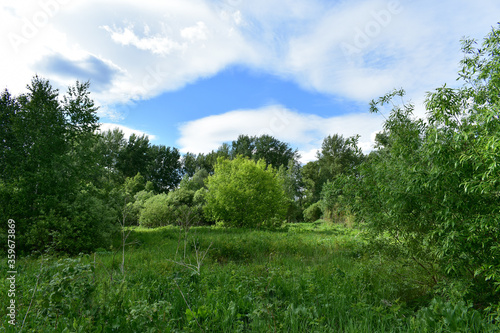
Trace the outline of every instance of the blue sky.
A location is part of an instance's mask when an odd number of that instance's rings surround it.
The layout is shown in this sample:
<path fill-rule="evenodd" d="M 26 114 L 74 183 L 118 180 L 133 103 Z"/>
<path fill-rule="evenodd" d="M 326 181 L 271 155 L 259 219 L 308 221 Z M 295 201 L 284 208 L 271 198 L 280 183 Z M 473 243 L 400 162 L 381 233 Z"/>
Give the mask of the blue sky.
<path fill-rule="evenodd" d="M 183 152 L 205 153 L 244 134 L 253 135 L 270 134 L 298 148 L 304 162 L 312 160 L 324 137 L 335 132 L 345 136 L 360 135 L 360 145 L 365 152 L 371 151 L 375 134 L 382 129 L 383 116 L 368 114 L 368 102 L 395 88 L 405 88 L 418 116 L 426 114 L 422 103 L 426 92 L 447 83 L 454 85 L 460 58 L 460 39 L 464 36 L 482 39 L 500 18 L 500 3 L 496 0 L 451 0 L 435 1 L 369 0 L 338 1 L 308 0 L 193 0 L 140 1 L 54 0 L 26 1 L 4 0 L 0 5 L 1 54 L 0 88 L 7 88 L 14 94 L 22 93 L 35 73 L 47 78 L 62 91 L 77 80 L 90 80 L 92 95 L 99 106 L 102 129 L 119 127 L 127 134 L 148 134 L 152 143 L 178 147 Z"/>

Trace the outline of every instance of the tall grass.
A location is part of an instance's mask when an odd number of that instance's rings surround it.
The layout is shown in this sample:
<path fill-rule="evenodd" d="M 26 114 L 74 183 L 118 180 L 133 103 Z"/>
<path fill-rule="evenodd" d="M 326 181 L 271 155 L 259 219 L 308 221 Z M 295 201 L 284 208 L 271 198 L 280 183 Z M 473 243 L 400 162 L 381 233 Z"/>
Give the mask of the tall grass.
<path fill-rule="evenodd" d="M 55 258 L 28 257 L 18 260 L 17 328 L 13 328 L 5 321 L 2 328 L 9 332 L 19 331 L 22 319 L 32 304 L 23 327 L 23 332 L 413 332 L 494 331 L 494 327 L 466 303 L 452 304 L 443 300 L 431 300 L 431 290 L 423 283 L 425 276 L 414 267 L 399 265 L 369 251 L 358 231 L 340 226 L 321 222 L 310 224 L 295 224 L 282 231 L 265 231 L 208 227 L 195 227 L 190 230 L 186 261 L 196 249 L 205 249 L 212 243 L 199 275 L 174 262 L 179 243 L 179 230 L 173 227 L 154 229 L 134 229 L 128 238 L 134 243 L 125 250 L 125 275 L 120 270 L 122 259 L 118 239 L 114 248 L 72 258 Z M 4 291 L 0 296 L 3 305 L 8 303 L 7 296 Z M 0 290 L 7 290 L 6 280 L 1 280 Z M 5 306 L 0 313 L 5 319 Z"/>

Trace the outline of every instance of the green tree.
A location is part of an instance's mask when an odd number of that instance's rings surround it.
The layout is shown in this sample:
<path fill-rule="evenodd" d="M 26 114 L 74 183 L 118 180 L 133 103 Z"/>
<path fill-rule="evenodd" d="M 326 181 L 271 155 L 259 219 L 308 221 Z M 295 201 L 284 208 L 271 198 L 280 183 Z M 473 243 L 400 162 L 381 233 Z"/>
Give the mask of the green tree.
<path fill-rule="evenodd" d="M 266 163 L 266 165 L 271 165 L 277 169 L 281 166 L 288 167 L 290 161 L 296 161 L 299 157 L 297 150 L 293 150 L 288 144 L 268 135 L 263 135 L 259 137 L 255 136 L 251 137 L 246 135 L 240 135 L 237 140 L 232 142 L 230 154 L 233 158 L 239 155 L 250 158 L 256 161 L 263 159 Z"/>
<path fill-rule="evenodd" d="M 321 150 L 317 152 L 317 161 L 310 162 L 304 166 L 303 170 L 304 180 L 307 192 L 308 202 L 313 203 L 319 201 L 321 196 L 321 192 L 325 183 L 332 181 L 341 174 L 356 174 L 358 167 L 364 159 L 361 149 L 357 146 L 359 136 L 345 138 L 341 135 L 336 134 L 327 136 L 323 141 Z"/>
<path fill-rule="evenodd" d="M 428 112 L 427 121 L 413 117 L 413 104 L 393 105 L 393 110 L 384 125 L 384 134 L 380 137 L 378 148 L 360 168 L 359 176 L 343 179 L 342 195 L 343 201 L 374 234 L 390 236 L 400 252 L 405 253 L 429 273 L 434 284 L 442 277 L 458 279 L 462 281 L 460 290 L 455 290 L 475 302 L 485 304 L 498 303 L 498 294 L 500 290 L 500 222 L 499 218 L 500 150 L 500 31 L 497 27 L 486 38 L 480 47 L 475 46 L 475 41 L 465 39 L 463 49 L 465 56 L 458 76 L 464 85 L 457 88 L 442 87 L 428 94 L 426 104 Z M 371 110 L 377 112 L 380 106 L 391 102 L 395 97 L 403 97 L 404 91 L 395 91 L 372 103 Z"/>
<path fill-rule="evenodd" d="M 146 135 L 138 136 L 134 133 L 130 135 L 130 136 L 124 148 L 120 152 L 117 159 L 116 168 L 120 171 L 124 178 L 129 177 L 134 177 L 138 173 L 146 175 L 148 166 L 151 164 L 152 158 L 150 151 L 150 146 L 149 139 Z"/>
<path fill-rule="evenodd" d="M 94 231 L 86 228 L 90 225 L 103 231 L 109 227 L 110 220 L 104 216 L 96 217 L 103 211 L 100 199 L 98 190 L 88 190 L 99 177 L 101 169 L 96 152 L 92 149 L 96 144 L 96 137 L 94 133 L 98 126 L 96 113 L 97 109 L 89 96 L 89 83 L 76 83 L 60 100 L 58 91 L 52 88 L 49 82 L 36 76 L 27 88 L 28 92 L 14 98 L 6 91 L 2 96 L 0 106 L 2 125 L 2 151 L 0 155 L 9 158 L 0 160 L 4 167 L 0 180 L 0 195 L 3 219 L 11 218 L 17 221 L 16 225 L 19 235 L 19 250 L 27 250 L 31 247 L 43 250 L 47 245 L 57 250 L 66 250 L 72 244 L 63 244 L 63 239 L 68 239 L 69 233 L 79 232 L 83 236 Z M 73 244 L 76 251 L 89 249 L 101 242 L 103 238 L 89 237 L 85 245 L 80 241 Z M 81 209 L 87 205 L 95 209 L 96 215 L 87 214 L 83 217 Z"/>
<path fill-rule="evenodd" d="M 188 177 L 192 177 L 198 169 L 199 167 L 196 162 L 196 155 L 188 152 L 182 158 L 181 165 L 182 163 L 182 172 L 184 175 L 188 175 Z"/>
<path fill-rule="evenodd" d="M 103 173 L 104 181 L 113 186 L 117 186 L 123 181 L 123 177 L 117 167 L 119 157 L 123 152 L 127 144 L 124 133 L 120 129 L 116 128 L 115 129 L 106 131 L 99 134 L 97 143 L 95 149 L 101 157 L 101 161 L 100 162 L 103 167 Z"/>
<path fill-rule="evenodd" d="M 147 171 L 147 179 L 152 182 L 154 188 L 157 193 L 165 193 L 174 189 L 178 186 L 181 179 L 181 167 L 180 154 L 177 148 L 166 147 L 162 145 L 153 145 L 149 150 L 149 164 L 146 169 Z"/>
<path fill-rule="evenodd" d="M 184 188 L 190 190 L 196 191 L 202 188 L 206 187 L 204 182 L 207 177 L 209 176 L 208 172 L 204 169 L 200 169 L 191 177 L 190 177 L 186 174 L 183 178 L 180 183 L 180 188 Z"/>
<path fill-rule="evenodd" d="M 206 203 L 204 209 L 208 218 L 222 223 L 226 226 L 247 227 L 263 227 L 277 221 L 281 222 L 285 216 L 287 199 L 282 184 L 275 171 L 271 166 L 266 169 L 266 163 L 262 160 L 257 162 L 238 156 L 233 161 L 219 158 L 213 175 L 208 177 L 206 182 L 208 190 L 205 197 Z"/>
<path fill-rule="evenodd" d="M 283 188 L 288 200 L 288 205 L 286 217 L 288 222 L 296 222 L 302 220 L 302 211 L 303 191 L 304 185 L 302 177 L 302 169 L 299 163 L 294 160 L 290 160 L 287 167 L 280 165 L 277 175 L 283 185 Z"/>

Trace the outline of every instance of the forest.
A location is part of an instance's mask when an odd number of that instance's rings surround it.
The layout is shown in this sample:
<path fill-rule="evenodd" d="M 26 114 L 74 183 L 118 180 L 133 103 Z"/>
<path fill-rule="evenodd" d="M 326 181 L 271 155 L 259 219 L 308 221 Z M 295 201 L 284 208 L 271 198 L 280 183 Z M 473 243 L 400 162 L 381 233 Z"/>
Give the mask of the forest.
<path fill-rule="evenodd" d="M 120 130 L 99 131 L 98 109 L 91 97 L 91 84 L 78 82 L 61 95 L 48 80 L 35 75 L 24 94 L 13 96 L 6 89 L 0 97 L 0 235 L 3 254 L 2 271 L 16 271 L 14 290 L 10 279 L 0 281 L 3 331 L 51 332 L 500 332 L 500 28 L 496 27 L 481 41 L 464 39 L 458 80 L 426 94 L 426 118 L 415 117 L 413 104 L 405 101 L 405 90 L 395 90 L 371 102 L 369 110 L 386 118 L 373 150 L 365 155 L 358 145 L 358 136 L 346 137 L 333 133 L 325 138 L 315 160 L 302 166 L 297 149 L 275 137 L 242 135 L 207 154 L 180 153 L 178 148 L 152 144 L 146 136 L 126 135 Z M 9 309 L 15 298 L 15 312 Z"/>

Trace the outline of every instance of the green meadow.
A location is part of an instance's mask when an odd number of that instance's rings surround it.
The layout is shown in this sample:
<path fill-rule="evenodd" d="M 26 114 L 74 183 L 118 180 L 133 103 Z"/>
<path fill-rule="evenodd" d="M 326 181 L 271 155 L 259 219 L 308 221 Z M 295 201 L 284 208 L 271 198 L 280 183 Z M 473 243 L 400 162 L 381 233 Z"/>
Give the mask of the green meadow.
<path fill-rule="evenodd" d="M 72 257 L 57 257 L 40 254 L 17 259 L 16 298 L 17 313 L 15 330 L 4 322 L 0 330 L 10 332 L 285 332 L 488 332 L 498 331 L 484 313 L 461 301 L 443 300 L 439 298 L 428 273 L 406 259 L 389 258 L 366 242 L 360 230 L 319 220 L 313 223 L 297 223 L 276 231 L 224 228 L 203 226 L 184 230 L 172 226 L 152 229 L 132 228 L 123 253 L 121 237 L 116 239 L 112 248 Z M 2 304 L 8 304 L 7 293 L 1 293 Z M 8 290 L 8 282 L 3 278 L 1 290 Z M 2 318 L 6 316 L 6 308 L 2 306 Z"/>

